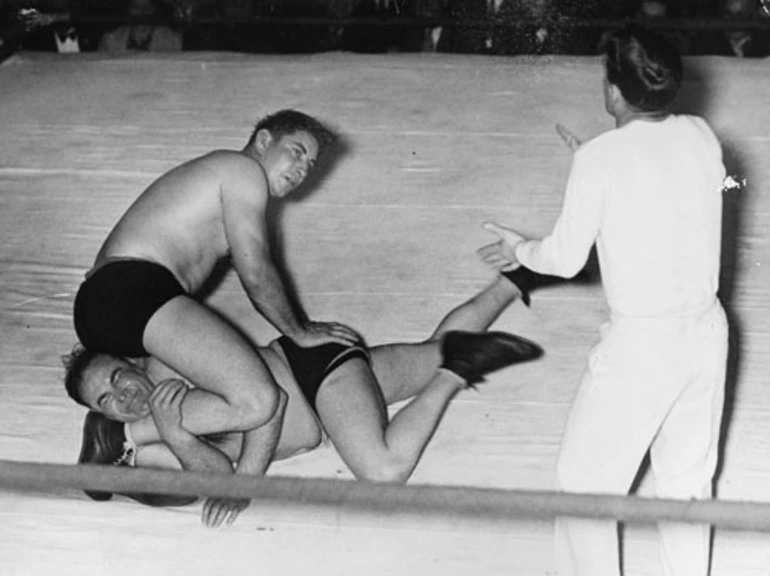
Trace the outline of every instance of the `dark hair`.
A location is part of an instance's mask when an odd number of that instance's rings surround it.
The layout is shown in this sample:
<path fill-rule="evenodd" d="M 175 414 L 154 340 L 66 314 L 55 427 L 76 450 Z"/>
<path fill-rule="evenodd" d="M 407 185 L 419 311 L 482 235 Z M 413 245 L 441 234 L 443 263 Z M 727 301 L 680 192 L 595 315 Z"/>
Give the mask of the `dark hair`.
<path fill-rule="evenodd" d="M 319 149 L 319 154 L 336 139 L 335 134 L 318 120 L 304 113 L 295 110 L 285 109 L 263 118 L 257 123 L 247 144 L 247 148 L 253 144 L 259 131 L 266 128 L 274 137 L 279 139 L 283 136 L 293 134 L 299 131 L 305 131 L 312 135 L 318 143 Z"/>
<path fill-rule="evenodd" d="M 89 411 L 86 416 L 84 427 L 84 440 L 78 460 L 78 464 L 105 464 L 105 461 L 93 460 L 94 452 L 94 446 L 100 443 L 99 438 L 108 437 L 114 433 L 105 431 L 112 427 L 123 428 L 123 423 L 114 421 L 95 411 Z M 163 506 L 183 506 L 195 502 L 198 498 L 194 496 L 182 495 L 123 492 L 117 494 L 129 497 L 143 504 L 154 507 Z M 98 501 L 108 501 L 113 497 L 113 493 L 95 490 L 83 490 L 92 499 Z M 115 465 L 123 467 L 130 466 L 129 462 L 121 461 Z"/>
<path fill-rule="evenodd" d="M 625 100 L 634 107 L 644 111 L 657 111 L 665 109 L 675 98 L 682 82 L 683 68 L 681 57 L 673 44 L 664 37 L 646 30 L 637 25 L 630 25 L 620 30 L 609 33 L 603 40 L 601 50 L 605 56 L 605 68 L 608 82 L 618 87 Z"/>
<path fill-rule="evenodd" d="M 81 388 L 84 372 L 96 358 L 103 353 L 90 351 L 80 344 L 76 344 L 71 353 L 62 357 L 62 361 L 65 368 L 65 378 L 64 382 L 67 393 L 74 401 L 86 407 L 90 408 L 85 402 L 82 397 Z"/>

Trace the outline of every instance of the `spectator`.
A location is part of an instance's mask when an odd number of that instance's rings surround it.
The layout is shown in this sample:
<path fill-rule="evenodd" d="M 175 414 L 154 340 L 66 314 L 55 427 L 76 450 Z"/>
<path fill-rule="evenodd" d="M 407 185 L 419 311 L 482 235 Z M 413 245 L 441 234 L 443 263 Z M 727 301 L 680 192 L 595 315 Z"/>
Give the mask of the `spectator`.
<path fill-rule="evenodd" d="M 448 34 L 444 33 L 439 44 L 439 51 L 497 54 L 595 54 L 602 31 L 584 26 L 574 26 L 565 20 L 606 17 L 608 9 L 600 0 L 587 0 L 581 3 L 568 0 L 455 0 L 450 13 L 456 20 L 469 22 L 469 27 L 460 26 Z"/>
<path fill-rule="evenodd" d="M 341 33 L 338 47 L 342 50 L 363 53 L 381 53 L 401 51 L 406 43 L 408 28 L 391 24 L 356 24 L 345 26 Z M 358 0 L 352 7 L 351 11 L 347 16 L 351 18 L 359 18 L 371 20 L 382 19 L 390 20 L 411 16 L 411 3 L 407 0 Z"/>
<path fill-rule="evenodd" d="M 770 55 L 770 34 L 766 29 L 758 30 L 732 30 L 719 30 L 702 34 L 698 39 L 695 49 L 695 53 L 710 55 L 724 55 L 740 57 L 762 57 Z M 745 20 L 762 17 L 754 0 L 721 0 L 719 15 L 726 19 Z"/>
<path fill-rule="evenodd" d="M 634 13 L 634 17 L 641 20 L 653 21 L 667 19 L 679 19 L 684 15 L 676 3 L 665 0 L 642 0 L 638 5 Z M 660 34 L 672 42 L 680 54 L 687 54 L 691 52 L 691 46 L 692 40 L 691 35 L 684 31 L 671 30 L 660 31 Z"/>
<path fill-rule="evenodd" d="M 105 34 L 99 44 L 99 50 L 113 53 L 131 51 L 154 51 L 169 52 L 182 50 L 182 33 L 173 27 L 151 24 L 131 24 L 122 26 Z M 130 0 L 127 9 L 127 15 L 134 17 L 170 16 L 169 7 L 156 0 Z"/>
<path fill-rule="evenodd" d="M 451 19 L 455 22 L 455 26 L 445 28 L 442 32 L 436 50 L 440 52 L 465 53 L 484 53 L 490 50 L 489 33 L 489 26 L 494 13 L 488 5 L 487 0 L 449 0 L 446 10 Z"/>

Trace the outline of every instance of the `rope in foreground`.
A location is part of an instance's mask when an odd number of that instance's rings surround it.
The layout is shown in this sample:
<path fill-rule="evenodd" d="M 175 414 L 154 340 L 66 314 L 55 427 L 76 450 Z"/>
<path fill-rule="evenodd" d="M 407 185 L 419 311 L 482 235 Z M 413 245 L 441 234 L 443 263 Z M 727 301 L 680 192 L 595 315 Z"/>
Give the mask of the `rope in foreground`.
<path fill-rule="evenodd" d="M 648 523 L 663 521 L 710 524 L 716 527 L 735 530 L 770 531 L 770 503 L 727 501 L 691 501 L 591 494 L 416 485 L 405 486 L 341 480 L 285 477 L 254 477 L 89 465 L 60 465 L 0 460 L 0 488 L 43 491 L 63 488 L 117 492 L 142 492 L 251 499 L 256 506 L 266 505 L 305 511 L 309 509 L 328 513 L 336 524 L 363 518 L 378 524 L 440 524 L 450 526 L 470 523 L 489 528 L 497 528 L 525 519 L 550 520 L 558 516 L 617 520 L 623 522 Z"/>

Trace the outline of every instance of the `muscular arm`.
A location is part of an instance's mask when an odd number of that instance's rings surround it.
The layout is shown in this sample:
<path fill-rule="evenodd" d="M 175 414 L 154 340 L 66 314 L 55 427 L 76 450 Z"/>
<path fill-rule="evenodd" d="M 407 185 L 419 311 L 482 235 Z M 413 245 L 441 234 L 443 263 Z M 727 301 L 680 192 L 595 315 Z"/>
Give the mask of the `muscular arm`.
<path fill-rule="evenodd" d="M 142 446 L 137 457 L 137 466 L 146 467 L 216 473 L 233 473 L 234 469 L 229 457 L 222 451 L 184 429 L 184 427 L 171 433 L 166 433 L 162 441 Z M 279 440 L 288 397 L 281 389 L 278 408 L 275 416 L 262 427 L 243 433 L 243 442 L 237 466 L 237 473 L 241 474 L 264 475 L 272 460 Z"/>
<path fill-rule="evenodd" d="M 236 471 L 237 474 L 263 475 L 272 461 L 279 438 L 287 401 L 287 394 L 279 388 L 279 401 L 277 409 L 273 417 L 261 427 L 245 432 L 243 438 L 243 445 Z M 203 506 L 202 521 L 206 526 L 215 528 L 225 524 L 232 524 L 238 516 L 251 502 L 246 499 L 212 498 L 207 498 Z"/>
<path fill-rule="evenodd" d="M 267 183 L 263 174 L 256 170 L 243 170 L 221 189 L 221 199 L 224 227 L 232 261 L 244 288 L 255 308 L 261 313 L 282 333 L 292 338 L 304 332 L 304 325 L 291 306 L 284 283 L 277 270 L 271 257 L 265 216 L 268 197 Z"/>
<path fill-rule="evenodd" d="M 341 324 L 331 323 L 309 322 L 299 316 L 294 309 L 287 294 L 287 289 L 272 259 L 265 217 L 268 198 L 268 184 L 263 172 L 255 166 L 251 170 L 244 167 L 232 171 L 220 192 L 224 227 L 231 258 L 242 284 L 254 307 L 283 334 L 303 346 L 314 346 L 328 342 L 353 343 L 359 338 L 355 331 Z"/>
<path fill-rule="evenodd" d="M 150 399 L 152 418 L 156 424 L 161 441 L 141 446 L 137 454 L 137 466 L 150 468 L 173 469 L 182 469 L 190 471 L 212 473 L 233 473 L 233 466 L 228 457 L 221 451 L 198 438 L 182 427 L 181 404 L 187 392 L 187 385 L 180 379 L 168 379 L 158 385 Z M 190 504 L 198 500 L 195 496 L 142 493 L 132 493 L 127 495 L 147 505 L 154 506 L 178 506 Z"/>
<path fill-rule="evenodd" d="M 214 447 L 197 439 L 202 435 L 224 432 L 230 436 L 236 433 L 207 426 L 205 420 L 194 421 L 185 417 L 193 404 L 207 401 L 207 394 L 197 389 L 184 389 L 184 398 L 180 400 L 182 431 L 164 432 L 167 436 L 171 433 L 177 437 L 163 438 L 162 424 L 167 420 L 176 424 L 176 415 L 168 412 L 161 412 L 159 402 L 162 387 L 169 386 L 172 381 L 184 382 L 179 375 L 157 359 L 150 357 L 144 361 L 144 368 L 153 380 L 160 382 L 154 393 L 155 402 L 150 405 L 155 408 L 153 417 L 145 421 L 130 423 L 131 437 L 143 447 L 141 454 L 144 459 L 142 465 L 179 468 L 179 463 L 185 470 L 233 472 L 230 460 L 239 462 L 238 471 L 242 474 L 263 474 L 273 457 L 279 441 L 283 418 L 289 397 L 283 389 L 278 388 L 278 405 L 273 417 L 260 427 L 242 434 L 243 442 L 220 444 Z M 228 465 L 227 470 L 222 463 L 222 456 Z M 192 443 L 190 436 L 199 442 Z M 223 455 L 217 447 L 222 447 Z"/>
<path fill-rule="evenodd" d="M 186 384 L 180 379 L 168 379 L 158 384 L 150 398 L 152 414 L 162 441 L 176 458 L 184 470 L 200 472 L 225 473 L 233 473 L 233 465 L 224 453 L 200 439 L 183 427 L 181 405 L 188 391 Z M 153 452 L 144 454 L 141 464 L 168 467 L 169 459 L 152 461 Z M 156 458 L 164 458 L 158 454 Z"/>
<path fill-rule="evenodd" d="M 208 472 L 229 474 L 234 472 L 231 461 L 223 452 L 205 442 L 183 427 L 181 405 L 188 392 L 186 384 L 180 379 L 168 379 L 158 384 L 150 398 L 152 416 L 163 444 L 155 444 L 145 448 L 139 452 L 138 464 L 142 466 L 169 467 L 180 467 L 189 471 Z M 279 400 L 275 415 L 264 425 L 244 433 L 243 442 L 236 473 L 240 474 L 263 475 L 272 461 L 279 440 L 288 398 L 287 394 L 279 387 L 278 392 Z M 241 511 L 248 506 L 249 501 L 218 498 L 207 498 L 204 504 L 202 519 L 205 525 L 214 527 L 233 522 Z M 173 499 L 164 498 L 151 502 L 145 498 L 144 502 L 153 505 L 173 505 Z"/>

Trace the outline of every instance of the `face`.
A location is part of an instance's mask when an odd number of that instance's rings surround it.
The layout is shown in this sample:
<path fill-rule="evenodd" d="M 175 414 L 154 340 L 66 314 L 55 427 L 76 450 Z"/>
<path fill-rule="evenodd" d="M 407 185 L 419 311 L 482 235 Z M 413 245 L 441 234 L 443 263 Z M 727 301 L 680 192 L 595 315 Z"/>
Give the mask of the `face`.
<path fill-rule="evenodd" d="M 282 198 L 288 195 L 303 182 L 314 165 L 319 153 L 319 147 L 315 138 L 309 132 L 301 131 L 284 135 L 277 140 L 266 130 L 258 134 L 257 144 L 260 154 L 262 165 L 267 175 L 270 189 L 270 195 L 277 198 Z"/>
<path fill-rule="evenodd" d="M 93 410 L 101 413 L 111 419 L 123 422 L 132 422 L 150 414 L 149 397 L 155 387 L 142 369 L 122 359 L 106 355 L 102 355 L 95 358 L 84 372 L 81 384 L 81 395 L 86 404 Z"/>

